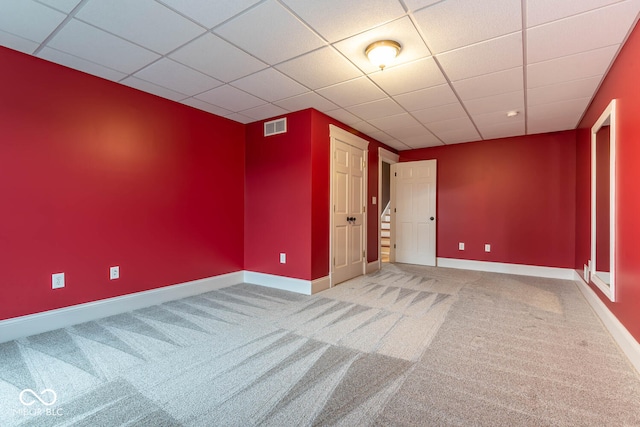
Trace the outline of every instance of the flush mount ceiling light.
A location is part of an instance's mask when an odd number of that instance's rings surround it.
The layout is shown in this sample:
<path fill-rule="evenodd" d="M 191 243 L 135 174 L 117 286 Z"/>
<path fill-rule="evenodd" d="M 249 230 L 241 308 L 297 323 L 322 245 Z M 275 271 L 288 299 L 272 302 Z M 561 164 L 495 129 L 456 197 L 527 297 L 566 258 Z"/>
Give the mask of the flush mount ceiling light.
<path fill-rule="evenodd" d="M 514 110 L 512 111 L 507 112 L 507 117 L 511 118 L 516 117 L 519 113 L 520 112 Z"/>
<path fill-rule="evenodd" d="M 371 44 L 366 48 L 365 53 L 371 63 L 383 70 L 388 65 L 393 62 L 401 50 L 401 46 L 398 42 L 390 40 L 381 40 L 383 41 L 378 41 Z"/>

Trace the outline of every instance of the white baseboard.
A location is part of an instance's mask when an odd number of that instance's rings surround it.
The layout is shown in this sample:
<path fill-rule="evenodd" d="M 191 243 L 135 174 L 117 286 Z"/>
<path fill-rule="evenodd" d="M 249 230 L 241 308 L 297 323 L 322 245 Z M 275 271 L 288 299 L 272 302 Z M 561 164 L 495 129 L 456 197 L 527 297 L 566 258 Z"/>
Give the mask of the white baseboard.
<path fill-rule="evenodd" d="M 203 279 L 101 300 L 9 319 L 0 321 L 0 343 L 13 340 L 21 337 L 33 335 L 126 312 L 206 292 L 241 283 L 243 279 L 243 272 L 240 271 Z"/>
<path fill-rule="evenodd" d="M 615 316 L 596 294 L 592 288 L 588 286 L 586 282 L 581 278 L 576 281 L 580 290 L 589 304 L 601 320 L 616 342 L 620 347 L 636 370 L 640 373 L 640 345 L 619 320 Z"/>
<path fill-rule="evenodd" d="M 381 269 L 381 264 L 380 260 L 376 260 L 367 264 L 366 271 L 367 274 L 377 271 Z"/>
<path fill-rule="evenodd" d="M 310 295 L 329 288 L 329 276 L 318 279 L 312 281 L 287 277 L 248 271 L 244 271 L 244 282 L 257 285 L 279 289 L 303 294 Z"/>
<path fill-rule="evenodd" d="M 445 258 L 437 258 L 437 266 L 441 267 L 481 271 L 521 275 L 539 277 L 560 279 L 569 280 L 574 280 L 575 276 L 575 269 L 538 266 L 480 261 Z"/>

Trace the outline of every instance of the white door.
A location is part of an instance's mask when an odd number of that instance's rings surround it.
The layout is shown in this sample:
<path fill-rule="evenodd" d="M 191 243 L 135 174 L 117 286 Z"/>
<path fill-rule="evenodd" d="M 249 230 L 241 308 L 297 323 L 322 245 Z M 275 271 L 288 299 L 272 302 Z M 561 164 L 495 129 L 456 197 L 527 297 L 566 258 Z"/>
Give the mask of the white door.
<path fill-rule="evenodd" d="M 333 197 L 332 228 L 332 254 L 333 260 L 331 280 L 333 286 L 334 285 L 363 274 L 365 265 L 366 229 L 365 203 L 366 183 L 365 152 L 362 148 L 349 144 L 354 142 L 350 137 L 361 139 L 352 135 L 332 132 L 333 160 L 333 183 L 332 193 Z"/>
<path fill-rule="evenodd" d="M 436 160 L 426 160 L 428 161 L 405 162 L 392 165 L 392 184 L 391 188 L 392 212 L 392 241 L 391 260 L 397 262 L 432 266 L 436 266 Z"/>

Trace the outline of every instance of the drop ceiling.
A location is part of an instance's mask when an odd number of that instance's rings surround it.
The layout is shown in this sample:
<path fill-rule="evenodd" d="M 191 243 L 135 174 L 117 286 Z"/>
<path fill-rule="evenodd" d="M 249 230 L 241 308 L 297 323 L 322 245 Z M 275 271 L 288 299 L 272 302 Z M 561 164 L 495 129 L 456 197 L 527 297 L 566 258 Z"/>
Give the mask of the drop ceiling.
<path fill-rule="evenodd" d="M 638 17 L 640 0 L 300 0 L 1 0 L 0 5 L 0 45 L 247 124 L 311 106 L 398 150 L 403 150 L 575 128 L 605 74 Z M 395 39 L 403 48 L 395 63 L 381 72 L 369 63 L 363 52 L 368 44 L 381 39 Z M 507 118 L 508 111 L 518 111 L 518 116 Z"/>

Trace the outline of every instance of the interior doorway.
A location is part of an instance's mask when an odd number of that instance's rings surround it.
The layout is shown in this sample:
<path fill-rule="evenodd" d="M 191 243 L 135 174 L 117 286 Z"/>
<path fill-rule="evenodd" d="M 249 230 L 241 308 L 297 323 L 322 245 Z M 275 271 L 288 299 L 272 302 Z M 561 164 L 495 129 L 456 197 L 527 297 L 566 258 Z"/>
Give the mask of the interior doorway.
<path fill-rule="evenodd" d="M 378 182 L 378 231 L 378 252 L 379 268 L 383 262 L 390 262 L 392 258 L 392 248 L 391 243 L 393 231 L 391 227 L 391 214 L 390 210 L 391 202 L 391 165 L 395 164 L 400 160 L 398 155 L 380 147 L 378 151 Z"/>

